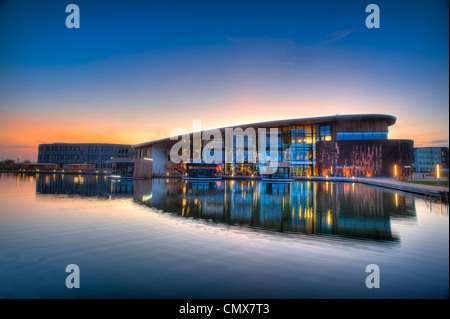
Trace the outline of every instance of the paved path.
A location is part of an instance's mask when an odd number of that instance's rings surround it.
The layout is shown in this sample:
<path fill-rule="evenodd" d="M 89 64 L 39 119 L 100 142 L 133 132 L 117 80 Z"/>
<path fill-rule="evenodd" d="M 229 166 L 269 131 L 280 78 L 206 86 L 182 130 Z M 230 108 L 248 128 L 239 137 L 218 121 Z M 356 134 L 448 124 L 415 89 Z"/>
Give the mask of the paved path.
<path fill-rule="evenodd" d="M 358 181 L 362 183 L 368 184 L 401 190 L 425 195 L 442 196 L 448 196 L 449 191 L 448 187 L 426 185 L 403 182 L 387 178 L 357 178 Z"/>
<path fill-rule="evenodd" d="M 392 177 L 373 177 L 369 178 L 359 177 L 352 178 L 340 177 L 309 177 L 311 178 L 303 177 L 299 177 L 298 180 L 307 180 L 345 182 L 357 182 L 377 186 L 415 193 L 415 194 L 449 197 L 449 188 L 447 187 L 418 184 L 397 181 Z"/>

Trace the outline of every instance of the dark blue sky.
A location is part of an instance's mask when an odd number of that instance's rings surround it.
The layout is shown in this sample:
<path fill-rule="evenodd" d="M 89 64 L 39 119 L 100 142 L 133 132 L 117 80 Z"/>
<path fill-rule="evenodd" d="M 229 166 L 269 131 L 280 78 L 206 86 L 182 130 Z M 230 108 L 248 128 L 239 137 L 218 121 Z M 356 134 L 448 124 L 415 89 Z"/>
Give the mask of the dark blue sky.
<path fill-rule="evenodd" d="M 340 47 L 375 56 L 379 54 L 416 54 L 443 61 L 448 60 L 448 1 L 441 0 L 427 1 L 234 1 L 81 1 L 2 1 L 0 8 L 0 20 L 2 49 L 0 57 L 3 65 L 27 66 L 44 66 L 84 64 L 107 58 L 145 53 L 157 56 L 178 51 L 215 47 L 222 50 L 231 44 L 227 37 L 289 39 L 299 46 L 312 46 L 327 40 L 330 34 L 352 29 L 352 36 L 341 43 Z M 80 7 L 82 27 L 78 30 L 68 30 L 65 26 L 65 5 L 75 2 Z M 381 10 L 381 28 L 377 30 L 367 29 L 364 24 L 367 15 L 364 11 L 366 4 L 376 2 Z"/>
<path fill-rule="evenodd" d="M 449 38 L 448 1 L 130 1 L 0 1 L 0 125 L 0 154 L 9 152 L 8 148 L 21 146 L 33 148 L 39 142 L 86 140 L 84 135 L 67 134 L 63 129 L 49 131 L 30 119 L 30 115 L 49 124 L 72 129 L 85 124 L 92 140 L 104 140 L 106 136 L 122 142 L 136 143 L 167 135 L 176 126 L 191 128 L 193 119 L 202 119 L 207 127 L 223 126 L 251 121 L 351 113 L 387 113 L 399 117 L 390 137 L 411 138 L 410 133 L 414 131 L 417 145 L 433 145 L 441 141 L 448 145 L 448 76 Z M 365 25 L 365 6 L 374 2 L 380 7 L 381 29 L 368 29 Z M 78 4 L 81 12 L 80 29 L 67 29 L 65 6 L 71 3 Z M 92 123 L 92 116 L 103 119 Z M 17 136 L 27 133 L 32 139 Z"/>

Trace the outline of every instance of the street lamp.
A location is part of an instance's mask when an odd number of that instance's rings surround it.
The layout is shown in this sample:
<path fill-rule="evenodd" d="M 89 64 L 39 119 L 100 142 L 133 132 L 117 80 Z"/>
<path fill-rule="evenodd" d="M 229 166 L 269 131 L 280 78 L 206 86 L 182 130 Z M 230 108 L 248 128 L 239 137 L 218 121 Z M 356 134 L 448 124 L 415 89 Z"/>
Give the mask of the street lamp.
<path fill-rule="evenodd" d="M 440 186 L 440 179 L 439 181 L 440 177 L 440 166 L 441 165 L 437 164 L 436 169 L 436 174 L 438 181 L 438 186 Z"/>
<path fill-rule="evenodd" d="M 397 166 L 395 163 L 394 168 L 394 175 L 397 181 Z"/>

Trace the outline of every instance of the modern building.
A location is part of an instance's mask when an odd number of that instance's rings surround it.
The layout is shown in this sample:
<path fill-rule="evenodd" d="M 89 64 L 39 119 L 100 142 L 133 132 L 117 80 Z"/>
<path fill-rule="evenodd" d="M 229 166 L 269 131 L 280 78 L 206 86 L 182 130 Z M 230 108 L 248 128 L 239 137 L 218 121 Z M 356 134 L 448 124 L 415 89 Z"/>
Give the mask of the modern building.
<path fill-rule="evenodd" d="M 132 156 L 133 152 L 132 145 L 116 144 L 83 143 L 76 143 L 72 144 L 66 143 L 54 143 L 52 144 L 40 144 L 38 150 L 38 163 L 51 163 L 58 164 L 60 168 L 67 164 L 93 164 L 98 169 L 105 168 L 109 165 L 106 162 L 113 158 L 128 158 Z"/>
<path fill-rule="evenodd" d="M 442 169 L 449 169 L 449 147 L 418 147 L 418 148 L 414 148 L 413 155 L 414 153 L 413 170 L 417 172 L 435 172 L 438 163 Z"/>
<path fill-rule="evenodd" d="M 221 135 L 219 140 L 224 151 L 227 136 L 226 131 L 231 129 L 235 132 L 231 147 L 221 154 L 222 164 L 221 171 L 227 175 L 259 175 L 263 166 L 262 156 L 268 155 L 271 146 L 277 148 L 276 161 L 288 164 L 293 175 L 298 176 L 323 176 L 327 175 L 350 176 L 394 176 L 394 166 L 397 166 L 397 174 L 409 174 L 409 168 L 412 162 L 414 141 L 410 140 L 392 140 L 388 139 L 389 126 L 395 124 L 396 120 L 395 116 L 374 114 L 363 115 L 341 115 L 311 118 L 274 121 L 250 124 L 218 129 Z M 134 172 L 135 178 L 150 178 L 156 175 L 185 174 L 186 163 L 172 163 L 169 150 L 182 139 L 181 135 L 175 139 L 168 138 L 140 144 L 134 146 L 135 165 Z M 199 133 L 190 133 L 190 154 L 194 154 L 199 151 L 195 146 L 195 137 Z M 249 148 L 249 146 L 260 145 L 261 137 L 266 139 L 266 152 Z M 262 129 L 266 129 L 265 135 L 255 134 L 250 141 L 248 133 L 253 128 L 257 133 Z M 210 139 L 204 135 L 200 151 L 203 155 L 204 148 Z M 272 140 L 269 135 L 270 129 L 274 129 L 276 135 Z M 240 139 L 244 143 L 237 143 Z"/>
<path fill-rule="evenodd" d="M 441 150 L 441 155 L 442 161 L 441 159 L 442 167 L 442 168 L 446 169 L 448 172 L 449 168 L 449 147 L 442 147 Z"/>

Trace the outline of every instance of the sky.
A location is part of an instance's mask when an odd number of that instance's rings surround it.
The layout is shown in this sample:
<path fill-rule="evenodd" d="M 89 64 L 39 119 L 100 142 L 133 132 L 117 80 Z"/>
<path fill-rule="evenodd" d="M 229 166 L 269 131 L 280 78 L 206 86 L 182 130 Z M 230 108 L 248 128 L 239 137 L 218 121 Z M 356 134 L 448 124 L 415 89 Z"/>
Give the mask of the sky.
<path fill-rule="evenodd" d="M 389 139 L 413 139 L 416 146 L 449 146 L 449 0 L 413 1 L 245 1 L 187 1 L 86 1 L 82 0 L 58 1 L 0 1 L 0 160 L 9 158 L 36 161 L 38 144 L 56 142 L 79 143 L 91 142 L 136 144 L 167 137 L 177 126 L 193 131 L 193 120 L 202 120 L 202 129 L 222 127 L 264 121 L 344 114 L 390 114 L 398 118 L 396 124 L 390 127 Z M 380 7 L 380 28 L 367 29 L 365 8 L 372 2 Z M 80 10 L 80 29 L 66 27 L 66 5 L 76 3 Z"/>

